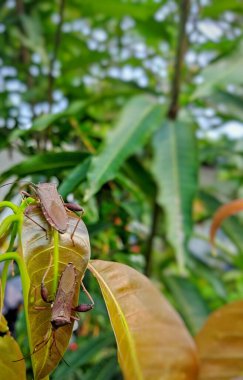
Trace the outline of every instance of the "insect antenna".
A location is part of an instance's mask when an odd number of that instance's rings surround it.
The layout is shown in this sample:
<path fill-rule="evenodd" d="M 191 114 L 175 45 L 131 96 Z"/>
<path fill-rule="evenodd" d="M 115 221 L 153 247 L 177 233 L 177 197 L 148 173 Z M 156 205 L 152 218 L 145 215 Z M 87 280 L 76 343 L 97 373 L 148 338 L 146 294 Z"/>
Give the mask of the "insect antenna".
<path fill-rule="evenodd" d="M 61 360 L 63 360 L 65 364 L 69 367 L 70 367 L 70 366 L 64 358 L 60 352 L 60 351 L 57 346 L 55 336 L 55 331 L 54 329 L 52 333 L 53 339 L 53 340 L 52 344 L 50 348 L 50 353 L 51 351 L 51 349 L 54 343 L 54 345 L 58 353 L 61 358 Z"/>
<path fill-rule="evenodd" d="M 25 180 L 20 180 L 16 181 L 18 180 L 10 182 L 9 182 L 0 186 L 0 188 L 5 187 L 5 186 L 14 184 L 18 182 L 21 182 L 30 184 L 34 187 L 36 187 L 36 186 L 33 182 Z"/>
<path fill-rule="evenodd" d="M 52 336 L 52 332 L 47 340 L 44 336 L 44 338 L 41 342 L 36 345 L 32 353 L 29 354 L 20 359 L 12 361 L 13 362 L 18 362 L 30 357 L 41 350 L 50 340 Z M 40 346 L 39 348 L 38 346 L 39 346 Z M 38 348 L 37 350 L 37 346 Z"/>

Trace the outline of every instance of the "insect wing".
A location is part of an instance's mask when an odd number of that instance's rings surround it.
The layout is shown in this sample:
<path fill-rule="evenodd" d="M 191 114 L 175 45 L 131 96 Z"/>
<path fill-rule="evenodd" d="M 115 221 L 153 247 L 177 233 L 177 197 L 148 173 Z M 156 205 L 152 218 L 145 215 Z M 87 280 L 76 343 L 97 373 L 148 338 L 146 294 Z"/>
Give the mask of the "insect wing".
<path fill-rule="evenodd" d="M 56 188 L 56 184 L 50 183 L 45 183 L 37 185 L 37 193 L 40 200 L 41 207 L 43 212 L 46 219 L 50 225 L 61 233 L 65 233 L 67 229 L 68 221 L 68 217 L 64 206 L 59 194 L 58 193 Z"/>

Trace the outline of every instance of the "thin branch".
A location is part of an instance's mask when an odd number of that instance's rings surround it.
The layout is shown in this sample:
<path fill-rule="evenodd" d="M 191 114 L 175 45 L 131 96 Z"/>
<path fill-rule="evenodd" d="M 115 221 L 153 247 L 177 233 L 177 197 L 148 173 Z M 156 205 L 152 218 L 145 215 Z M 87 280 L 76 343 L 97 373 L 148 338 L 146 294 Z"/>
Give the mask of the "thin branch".
<path fill-rule="evenodd" d="M 186 47 L 187 38 L 186 37 L 186 26 L 189 14 L 190 4 L 190 0 L 181 0 L 180 7 L 180 19 L 178 39 L 176 56 L 175 60 L 174 69 L 174 74 L 172 79 L 171 90 L 171 101 L 168 112 L 168 119 L 176 120 L 179 108 L 179 100 L 181 81 L 181 75 L 184 58 Z"/>
<path fill-rule="evenodd" d="M 146 250 L 144 255 L 145 255 L 146 264 L 145 265 L 145 274 L 148 276 L 150 276 L 152 269 L 152 261 L 153 247 L 153 243 L 157 228 L 158 221 L 159 219 L 160 209 L 156 201 L 154 203 L 152 217 L 150 234 L 149 235 L 147 242 Z"/>
<path fill-rule="evenodd" d="M 64 16 L 65 0 L 60 0 L 59 15 L 59 23 L 58 23 L 54 39 L 54 45 L 52 59 L 51 57 L 50 63 L 48 81 L 48 100 L 50 111 L 53 101 L 53 91 L 54 83 L 55 77 L 54 79 L 53 73 L 54 65 L 58 55 L 58 51 L 60 46 L 61 40 L 61 34 Z"/>

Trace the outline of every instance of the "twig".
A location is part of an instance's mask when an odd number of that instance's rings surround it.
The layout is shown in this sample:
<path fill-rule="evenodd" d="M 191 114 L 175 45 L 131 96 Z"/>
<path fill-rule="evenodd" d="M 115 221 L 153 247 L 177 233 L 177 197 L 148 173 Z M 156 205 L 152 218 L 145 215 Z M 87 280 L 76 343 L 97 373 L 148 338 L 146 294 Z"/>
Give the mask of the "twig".
<path fill-rule="evenodd" d="M 185 53 L 185 49 L 187 40 L 186 35 L 186 26 L 188 18 L 190 6 L 190 0 L 181 0 L 180 7 L 180 19 L 178 39 L 177 49 L 175 62 L 174 67 L 174 74 L 172 79 L 171 90 L 171 101 L 167 115 L 169 119 L 176 120 L 179 107 L 179 100 L 181 80 L 181 75 L 183 62 Z"/>
<path fill-rule="evenodd" d="M 60 46 L 61 40 L 61 31 L 63 23 L 64 12 L 65 4 L 65 0 L 60 0 L 59 17 L 59 23 L 58 23 L 54 39 L 54 42 L 53 55 L 50 61 L 49 73 L 48 80 L 48 96 L 49 110 L 51 110 L 51 108 L 53 101 L 53 94 L 54 78 L 53 73 L 54 65 L 58 55 L 58 51 Z"/>

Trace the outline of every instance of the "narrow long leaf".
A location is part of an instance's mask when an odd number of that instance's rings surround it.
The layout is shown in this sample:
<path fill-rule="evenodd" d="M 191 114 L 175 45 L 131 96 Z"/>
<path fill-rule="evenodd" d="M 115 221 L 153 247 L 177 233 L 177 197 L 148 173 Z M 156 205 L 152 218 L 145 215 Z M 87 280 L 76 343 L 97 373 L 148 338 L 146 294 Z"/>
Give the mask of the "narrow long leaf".
<path fill-rule="evenodd" d="M 92 195 L 96 193 L 105 182 L 114 178 L 118 170 L 124 161 L 147 141 L 148 137 L 160 126 L 162 118 L 162 107 L 151 97 L 139 95 L 131 100 L 124 109 L 117 123 L 114 128 L 109 134 L 105 145 L 101 153 L 92 159 L 90 169 L 88 176 L 88 187 L 85 196 L 85 200 L 88 200 Z"/>
<path fill-rule="evenodd" d="M 186 242 L 191 232 L 192 226 L 192 204 L 197 188 L 197 161 L 195 135 L 192 126 L 184 123 L 166 122 L 155 135 L 154 140 L 154 152 L 155 156 L 154 160 L 153 169 L 154 177 L 158 186 L 158 203 L 162 206 L 166 213 L 167 226 L 167 236 L 170 243 L 175 251 L 178 263 L 181 270 L 183 273 L 185 262 Z"/>
<path fill-rule="evenodd" d="M 195 348 L 192 340 L 179 316 L 147 278 L 133 269 L 123 264 L 98 260 L 92 260 L 88 267 L 96 278 L 102 291 L 117 342 L 119 362 L 125 379 L 129 380 L 133 379 L 140 380 L 150 379 L 157 380 L 178 380 L 182 378 L 186 380 L 196 380 L 198 368 Z"/>
<path fill-rule="evenodd" d="M 31 174 L 38 173 L 42 173 L 46 170 L 54 170 L 67 168 L 71 167 L 75 167 L 77 165 L 87 157 L 87 154 L 78 152 L 56 152 L 54 153 L 48 153 L 36 155 L 12 167 L 8 170 L 0 174 L 0 183 L 4 181 L 7 178 L 13 175 L 17 175 L 18 177 L 22 177 Z"/>
<path fill-rule="evenodd" d="M 195 335 L 200 329 L 207 318 L 209 314 L 209 309 L 199 290 L 192 282 L 185 278 L 177 276 L 166 276 L 164 279 L 169 289 L 174 296 L 180 312 L 193 335 Z"/>

